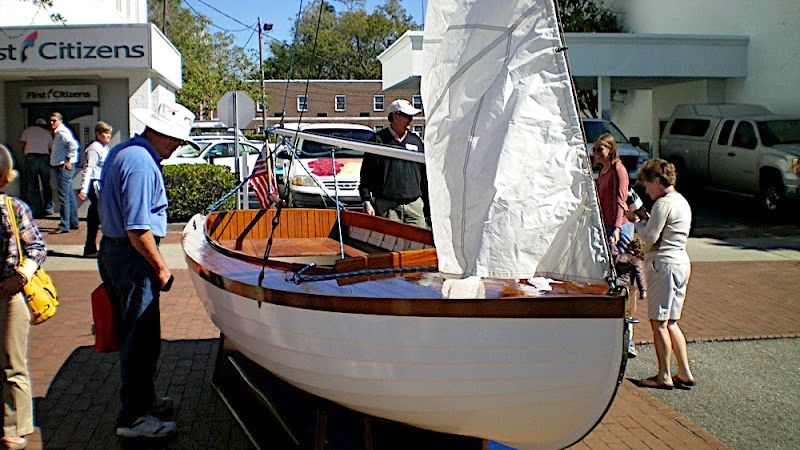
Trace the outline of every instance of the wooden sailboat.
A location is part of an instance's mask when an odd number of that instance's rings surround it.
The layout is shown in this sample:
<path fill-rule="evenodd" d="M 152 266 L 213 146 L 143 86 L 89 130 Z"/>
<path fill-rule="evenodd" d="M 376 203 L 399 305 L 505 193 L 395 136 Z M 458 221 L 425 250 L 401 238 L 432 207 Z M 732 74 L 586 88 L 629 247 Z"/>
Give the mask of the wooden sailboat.
<path fill-rule="evenodd" d="M 489 2 L 451 1 L 430 2 L 426 18 L 426 50 L 429 64 L 438 68 L 423 84 L 427 111 L 426 150 L 434 227 L 430 231 L 355 212 L 301 209 L 218 212 L 194 217 L 184 229 L 183 246 L 197 291 L 215 325 L 249 358 L 295 387 L 361 412 L 431 430 L 495 440 L 520 448 L 561 448 L 578 441 L 598 423 L 612 401 L 624 370 L 625 300 L 608 292 L 609 260 L 595 194 L 552 0 L 508 0 L 508 9 Z"/>

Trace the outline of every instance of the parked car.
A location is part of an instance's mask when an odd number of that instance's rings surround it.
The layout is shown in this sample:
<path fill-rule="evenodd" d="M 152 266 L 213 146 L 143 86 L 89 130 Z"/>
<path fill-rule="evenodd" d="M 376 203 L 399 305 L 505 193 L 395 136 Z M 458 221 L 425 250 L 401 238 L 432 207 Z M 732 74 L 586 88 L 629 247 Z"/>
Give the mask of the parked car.
<path fill-rule="evenodd" d="M 602 134 L 607 132 L 611 134 L 617 143 L 619 156 L 628 173 L 630 180 L 635 180 L 639 169 L 642 164 L 650 158 L 650 154 L 643 149 L 639 148 L 640 142 L 638 137 L 631 137 L 629 140 L 620 129 L 612 122 L 607 120 L 586 118 L 582 120 L 585 134 L 587 149 L 590 155 L 592 154 L 592 147 L 595 140 Z M 593 156 L 592 163 L 594 167 Z"/>
<path fill-rule="evenodd" d="M 208 164 L 227 165 L 233 172 L 235 155 L 234 148 L 234 140 L 230 138 L 218 138 L 213 140 L 196 142 L 196 147 L 192 145 L 185 145 L 179 148 L 168 158 L 162 160 L 161 165 L 190 164 Z M 260 148 L 248 142 L 240 142 L 239 147 L 240 154 L 246 154 L 247 166 L 247 175 L 251 172 L 260 153 Z"/>
<path fill-rule="evenodd" d="M 675 164 L 681 182 L 740 193 L 756 196 L 762 208 L 770 214 L 782 209 L 787 199 L 800 199 L 800 117 L 773 115 L 767 108 L 757 105 L 732 104 L 678 105 L 670 117 L 660 142 L 660 153 L 663 158 Z"/>
<path fill-rule="evenodd" d="M 327 207 L 334 206 L 333 200 L 338 192 L 339 201 L 348 207 L 360 207 L 361 203 L 358 191 L 363 152 L 319 143 L 303 139 L 297 141 L 295 157 L 293 158 L 286 146 L 279 144 L 276 156 L 276 172 L 280 191 L 284 192 L 284 185 L 288 184 L 288 202 L 290 206 L 301 207 Z M 299 124 L 300 131 L 326 135 L 361 141 L 373 141 L 375 134 L 372 129 L 364 125 L 331 123 L 327 124 Z M 298 130 L 298 123 L 284 125 L 288 129 Z M 331 156 L 332 150 L 336 159 L 335 171 Z"/>

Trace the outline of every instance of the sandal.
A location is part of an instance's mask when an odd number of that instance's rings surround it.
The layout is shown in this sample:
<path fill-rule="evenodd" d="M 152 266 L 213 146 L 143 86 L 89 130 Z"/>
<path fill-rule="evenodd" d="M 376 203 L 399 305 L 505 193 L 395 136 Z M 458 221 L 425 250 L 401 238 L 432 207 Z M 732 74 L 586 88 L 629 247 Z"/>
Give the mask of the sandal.
<path fill-rule="evenodd" d="M 688 389 L 696 385 L 696 380 L 684 380 L 679 377 L 677 375 L 673 376 L 672 375 L 672 380 L 675 386 L 679 388 L 686 389 Z"/>
<path fill-rule="evenodd" d="M 29 443 L 27 438 L 23 437 L 19 437 L 15 438 L 11 438 L 15 440 L 10 440 L 6 438 L 0 439 L 0 444 L 6 449 L 13 449 L 17 450 L 24 449 Z"/>
<path fill-rule="evenodd" d="M 651 377 L 633 381 L 638 387 L 654 389 L 667 390 L 673 390 L 675 385 L 661 382 L 657 378 L 657 376 L 653 376 Z"/>

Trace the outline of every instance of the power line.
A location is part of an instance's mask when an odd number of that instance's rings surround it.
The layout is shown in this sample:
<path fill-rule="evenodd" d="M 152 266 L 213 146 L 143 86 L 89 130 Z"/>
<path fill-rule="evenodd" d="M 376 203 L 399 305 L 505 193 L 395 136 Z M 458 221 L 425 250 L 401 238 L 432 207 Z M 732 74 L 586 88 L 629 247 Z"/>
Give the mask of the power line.
<path fill-rule="evenodd" d="M 257 30 L 255 29 L 253 29 L 251 33 L 246 42 L 242 48 L 247 48 L 247 46 Z"/>
<path fill-rule="evenodd" d="M 216 24 L 210 21 L 209 25 L 222 31 L 233 33 L 237 33 L 254 29 L 254 25 L 245 25 L 244 28 L 238 29 L 230 29 Z M 183 0 L 183 3 L 192 11 L 196 14 L 201 16 L 208 17 L 206 14 L 204 14 L 191 5 L 187 0 Z M 237 23 L 240 23 L 237 19 Z"/>
<path fill-rule="evenodd" d="M 224 12 L 220 10 L 203 0 L 196 0 L 213 10 L 222 15 L 245 27 L 252 27 L 252 25 L 249 25 L 244 23 Z"/>

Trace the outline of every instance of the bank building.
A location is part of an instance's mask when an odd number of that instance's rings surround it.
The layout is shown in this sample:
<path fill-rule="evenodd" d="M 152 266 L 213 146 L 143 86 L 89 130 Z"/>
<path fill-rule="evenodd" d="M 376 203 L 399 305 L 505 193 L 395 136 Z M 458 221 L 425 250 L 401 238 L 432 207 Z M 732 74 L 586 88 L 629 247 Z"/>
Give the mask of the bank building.
<path fill-rule="evenodd" d="M 0 141 L 13 151 L 19 172 L 23 174 L 24 156 L 18 141 L 23 129 L 39 118 L 47 118 L 52 111 L 59 111 L 78 139 L 82 151 L 94 138 L 94 125 L 99 119 L 113 125 L 111 146 L 123 141 L 144 128 L 129 112 L 136 108 L 152 108 L 161 101 L 175 98 L 175 91 L 180 89 L 182 64 L 180 53 L 158 28 L 148 22 L 147 0 L 55 0 L 51 9 L 34 5 L 32 1 L 0 0 L 0 93 Z M 54 22 L 50 16 L 55 13 L 60 14 L 65 20 Z M 18 195 L 19 183 L 9 189 L 9 194 Z"/>

